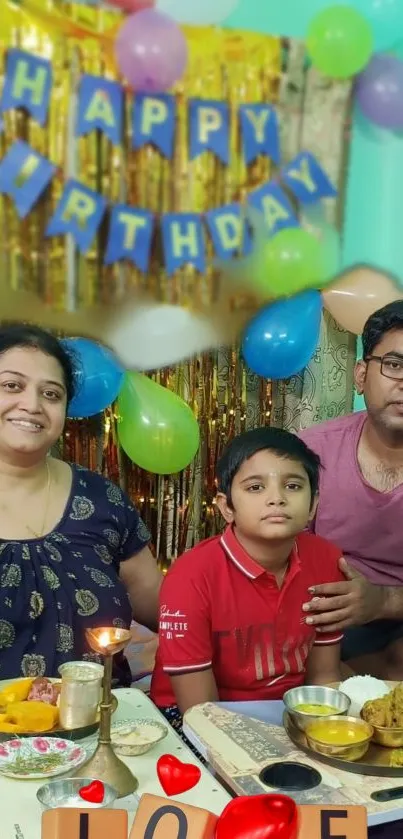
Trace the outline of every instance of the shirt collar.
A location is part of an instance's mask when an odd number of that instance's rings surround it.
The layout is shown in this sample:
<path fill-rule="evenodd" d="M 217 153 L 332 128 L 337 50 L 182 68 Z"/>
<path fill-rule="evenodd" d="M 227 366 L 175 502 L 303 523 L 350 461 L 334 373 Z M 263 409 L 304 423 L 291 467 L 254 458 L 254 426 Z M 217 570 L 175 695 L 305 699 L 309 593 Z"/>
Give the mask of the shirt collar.
<path fill-rule="evenodd" d="M 249 556 L 236 537 L 233 527 L 230 524 L 220 538 L 220 542 L 228 558 L 250 579 L 256 579 L 267 573 L 270 574 L 266 569 Z M 300 562 L 297 541 L 296 541 L 290 557 L 289 572 L 292 568 L 294 572 L 299 570 Z"/>

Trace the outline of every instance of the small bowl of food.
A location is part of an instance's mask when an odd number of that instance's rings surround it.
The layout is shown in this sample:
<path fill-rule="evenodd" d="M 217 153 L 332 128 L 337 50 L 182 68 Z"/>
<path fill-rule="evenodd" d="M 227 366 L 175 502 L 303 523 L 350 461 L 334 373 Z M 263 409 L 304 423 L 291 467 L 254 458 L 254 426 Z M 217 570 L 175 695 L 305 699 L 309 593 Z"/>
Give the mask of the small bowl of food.
<path fill-rule="evenodd" d="M 95 779 L 85 778 L 66 778 L 50 781 L 39 788 L 37 792 L 37 798 L 43 810 L 47 810 L 57 808 L 74 808 L 78 809 L 111 808 L 117 798 L 118 794 L 115 789 L 104 783 L 104 796 L 102 802 L 98 803 L 88 801 L 80 796 L 80 790 L 91 785 Z"/>
<path fill-rule="evenodd" d="M 362 758 L 368 750 L 373 734 L 373 727 L 366 722 L 353 717 L 346 717 L 335 716 L 324 719 L 315 719 L 305 728 L 305 734 L 308 745 L 315 753 L 348 761 L 356 761 Z"/>
<path fill-rule="evenodd" d="M 382 697 L 374 700 L 370 700 L 365 703 L 361 711 L 361 718 L 373 727 L 373 741 L 378 744 L 387 748 L 403 748 L 403 684 L 399 684 L 391 691 L 390 691 Z"/>
<path fill-rule="evenodd" d="M 145 754 L 165 738 L 168 732 L 168 727 L 155 720 L 146 718 L 133 721 L 123 721 L 113 726 L 111 734 L 111 740 L 114 751 L 118 754 L 130 756 L 137 756 Z"/>
<path fill-rule="evenodd" d="M 393 749 L 395 748 L 403 748 L 403 728 L 378 726 L 371 723 L 373 730 L 373 742 L 384 747 Z"/>
<path fill-rule="evenodd" d="M 311 723 L 314 718 L 327 718 L 339 715 L 344 715 L 348 713 L 350 705 L 350 699 L 344 694 L 336 689 L 319 686 L 302 686 L 291 689 L 284 694 L 283 699 L 287 712 L 294 723 L 300 730 L 305 731 L 307 726 Z"/>

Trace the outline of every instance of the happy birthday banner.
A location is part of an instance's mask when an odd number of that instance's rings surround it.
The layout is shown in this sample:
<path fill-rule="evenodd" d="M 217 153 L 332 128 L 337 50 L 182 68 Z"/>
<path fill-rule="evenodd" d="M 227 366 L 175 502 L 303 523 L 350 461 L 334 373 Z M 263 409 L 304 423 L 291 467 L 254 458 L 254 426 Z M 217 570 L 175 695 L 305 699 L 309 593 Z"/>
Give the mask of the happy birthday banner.
<path fill-rule="evenodd" d="M 104 197 L 77 180 L 67 179 L 60 200 L 45 232 L 46 237 L 71 234 L 80 252 L 87 253 L 107 210 L 109 214 L 109 227 L 103 263 L 108 265 L 124 259 L 131 261 L 139 270 L 147 272 L 152 240 L 157 221 L 160 226 L 166 270 L 170 276 L 183 265 L 191 264 L 202 274 L 206 268 L 206 231 L 209 235 L 216 256 L 223 261 L 251 251 L 252 233 L 244 206 L 239 203 L 228 204 L 205 213 L 165 213 L 158 217 L 149 211 L 125 204 L 108 204 Z M 300 225 L 295 210 L 284 186 L 296 203 L 313 204 L 324 198 L 336 196 L 337 192 L 319 163 L 309 151 L 303 151 L 290 163 L 280 169 L 277 177 L 248 194 L 247 205 L 261 213 L 269 236 L 283 229 Z M 10 49 L 7 54 L 5 79 L 0 105 L 1 114 L 11 109 L 24 108 L 41 126 L 46 123 L 52 89 L 52 66 L 49 61 L 18 49 Z M 18 216 L 23 219 L 32 209 L 53 178 L 58 167 L 25 142 L 17 139 L 0 162 L 0 191 L 13 199 Z M 86 74 L 81 77 L 78 93 L 75 133 L 78 138 L 95 130 L 104 134 L 115 146 L 123 142 L 124 104 L 125 91 L 121 83 Z M 176 122 L 176 100 L 172 94 L 137 95 L 133 98 L 131 142 L 134 151 L 152 143 L 168 160 L 173 156 Z M 228 104 L 220 101 L 189 99 L 189 159 L 194 160 L 206 151 L 212 152 L 224 164 L 228 164 L 230 151 L 230 114 Z M 239 106 L 238 112 L 242 152 L 246 165 L 250 165 L 261 155 L 269 157 L 277 167 L 280 163 L 279 125 L 275 109 L 270 104 L 256 103 Z"/>

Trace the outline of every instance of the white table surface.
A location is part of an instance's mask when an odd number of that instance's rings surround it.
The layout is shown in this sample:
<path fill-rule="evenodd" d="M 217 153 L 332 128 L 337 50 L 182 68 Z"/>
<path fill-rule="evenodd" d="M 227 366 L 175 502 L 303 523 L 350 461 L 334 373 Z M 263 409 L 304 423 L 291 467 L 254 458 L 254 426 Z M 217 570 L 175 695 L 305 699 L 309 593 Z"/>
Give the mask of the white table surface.
<path fill-rule="evenodd" d="M 169 799 L 205 808 L 218 815 L 220 814 L 230 799 L 228 794 L 191 752 L 172 728 L 168 726 L 168 735 L 147 754 L 137 757 L 121 757 L 139 780 L 139 786 L 137 794 L 117 801 L 115 807 L 119 809 L 127 809 L 129 814 L 129 828 L 131 828 L 138 802 L 138 796 L 147 793 L 164 796 L 156 771 L 156 763 L 159 756 L 168 753 L 176 755 L 180 760 L 197 764 L 201 769 L 201 778 L 197 786 L 182 795 L 174 796 Z M 41 820 L 42 810 L 36 798 L 37 789 L 47 780 L 34 781 L 24 780 L 18 781 L 0 775 L 0 839 L 41 839 Z M 112 721 L 132 719 L 151 718 L 167 723 L 147 696 L 140 690 L 130 688 L 113 691 L 120 703 Z"/>
<path fill-rule="evenodd" d="M 221 707 L 231 711 L 275 725 L 282 725 L 283 714 L 285 707 L 282 701 L 235 702 L 225 702 L 217 703 Z M 402 798 L 396 804 L 395 808 L 384 813 L 369 814 L 368 819 L 368 826 L 374 826 L 403 819 L 403 809 Z M 207 751 L 204 745 L 189 725 L 185 722 L 184 727 L 184 732 L 189 741 L 194 745 L 203 757 L 207 759 Z M 403 786 L 400 779 L 396 778 L 396 787 Z"/>

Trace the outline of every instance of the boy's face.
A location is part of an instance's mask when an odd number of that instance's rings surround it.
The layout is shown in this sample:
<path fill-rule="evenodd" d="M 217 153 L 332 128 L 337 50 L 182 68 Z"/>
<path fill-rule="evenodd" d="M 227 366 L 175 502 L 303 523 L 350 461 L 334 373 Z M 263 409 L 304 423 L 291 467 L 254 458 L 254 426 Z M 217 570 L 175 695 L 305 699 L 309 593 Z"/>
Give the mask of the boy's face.
<path fill-rule="evenodd" d="M 316 504 L 311 507 L 311 490 L 307 473 L 301 464 L 297 461 L 280 457 L 270 450 L 261 450 L 243 463 L 232 483 L 232 509 L 228 504 L 225 495 L 219 494 L 217 500 L 220 510 L 228 524 L 235 523 L 236 529 L 247 538 L 271 541 L 292 538 L 303 530 L 315 514 Z"/>

